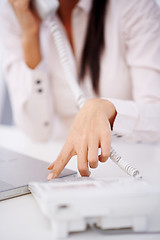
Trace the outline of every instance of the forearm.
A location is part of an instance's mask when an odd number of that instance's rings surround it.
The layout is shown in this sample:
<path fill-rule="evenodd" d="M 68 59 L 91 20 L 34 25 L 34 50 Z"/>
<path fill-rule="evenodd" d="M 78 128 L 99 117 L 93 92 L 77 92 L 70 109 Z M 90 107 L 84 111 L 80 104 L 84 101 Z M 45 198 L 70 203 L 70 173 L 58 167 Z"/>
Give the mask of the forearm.
<path fill-rule="evenodd" d="M 24 59 L 25 63 L 27 64 L 29 68 L 33 69 L 40 63 L 41 59 L 40 43 L 39 36 L 39 32 L 41 20 L 33 10 L 30 5 L 30 0 L 20 1 L 22 0 L 9 0 L 10 3 L 15 13 L 21 28 L 22 44 Z"/>
<path fill-rule="evenodd" d="M 22 45 L 24 57 L 24 60 L 27 65 L 29 68 L 34 69 L 40 62 L 42 58 L 41 55 L 40 46 L 39 33 L 36 32 L 35 34 L 33 31 L 33 33 L 25 35 L 26 34 L 23 34 L 22 39 Z"/>

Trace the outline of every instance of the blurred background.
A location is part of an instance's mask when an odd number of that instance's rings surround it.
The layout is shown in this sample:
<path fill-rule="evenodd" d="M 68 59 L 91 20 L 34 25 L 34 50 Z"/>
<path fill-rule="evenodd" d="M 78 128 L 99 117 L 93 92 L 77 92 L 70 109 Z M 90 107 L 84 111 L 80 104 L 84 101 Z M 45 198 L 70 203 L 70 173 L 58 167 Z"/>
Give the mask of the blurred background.
<path fill-rule="evenodd" d="M 11 106 L 8 92 L 7 87 L 5 81 L 5 77 L 3 71 L 3 61 L 4 51 L 2 43 L 0 38 L 0 124 L 8 125 L 12 125 L 14 124 L 13 122 Z M 1 9 L 3 2 L 8 0 L 0 0 L 0 7 Z M 160 0 L 156 0 L 159 5 L 160 7 Z"/>
<path fill-rule="evenodd" d="M 3 62 L 4 50 L 0 37 L 0 124 L 11 125 L 13 124 L 13 121 L 11 108 L 10 101 L 8 93 L 7 88 L 5 81 L 5 79 L 3 71 Z M 0 0 L 0 9 L 2 6 L 2 4 L 7 0 Z"/>

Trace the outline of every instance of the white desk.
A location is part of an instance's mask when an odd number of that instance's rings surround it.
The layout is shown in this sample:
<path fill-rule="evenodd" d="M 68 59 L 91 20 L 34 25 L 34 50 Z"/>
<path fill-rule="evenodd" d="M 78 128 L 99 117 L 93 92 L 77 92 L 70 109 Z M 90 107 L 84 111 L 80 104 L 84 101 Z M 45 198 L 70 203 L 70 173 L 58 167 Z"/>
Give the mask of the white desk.
<path fill-rule="evenodd" d="M 0 240 L 26 240 L 39 239 L 37 240 L 53 239 L 52 231 L 47 220 L 41 213 L 37 204 L 31 194 L 3 201 L 0 202 Z M 139 169 L 145 180 L 151 183 L 160 185 L 160 176 L 159 172 L 160 168 L 160 144 L 148 145 L 150 144 L 131 144 L 123 143 L 122 140 L 115 140 L 112 145 L 122 156 Z M 47 143 L 36 143 L 31 141 L 19 131 L 15 128 L 9 127 L 4 127 L 0 126 L 0 146 L 6 147 L 29 155 L 50 162 L 55 159 L 63 144 L 62 142 L 55 142 L 51 141 Z M 81 239 L 92 239 L 102 240 L 100 239 L 129 240 L 135 239 L 142 240 L 160 240 L 160 234 L 154 235 L 132 235 L 110 236 L 103 235 L 90 231 L 84 233 L 72 234 L 67 238 L 76 240 Z M 97 169 L 92 171 L 92 176 L 99 177 L 110 176 L 108 177 L 127 176 L 115 164 L 110 161 L 99 165 Z M 67 168 L 76 169 L 76 159 L 74 156 L 67 166 Z"/>

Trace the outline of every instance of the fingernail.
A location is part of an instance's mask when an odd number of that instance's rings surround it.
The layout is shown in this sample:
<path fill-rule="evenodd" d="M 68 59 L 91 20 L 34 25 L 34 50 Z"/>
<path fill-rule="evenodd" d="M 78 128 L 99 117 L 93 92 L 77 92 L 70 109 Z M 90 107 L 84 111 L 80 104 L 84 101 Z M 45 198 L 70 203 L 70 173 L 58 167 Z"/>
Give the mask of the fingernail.
<path fill-rule="evenodd" d="M 51 179 L 56 177 L 56 173 L 55 175 L 52 171 L 51 174 L 50 172 L 47 178 L 49 182 Z"/>

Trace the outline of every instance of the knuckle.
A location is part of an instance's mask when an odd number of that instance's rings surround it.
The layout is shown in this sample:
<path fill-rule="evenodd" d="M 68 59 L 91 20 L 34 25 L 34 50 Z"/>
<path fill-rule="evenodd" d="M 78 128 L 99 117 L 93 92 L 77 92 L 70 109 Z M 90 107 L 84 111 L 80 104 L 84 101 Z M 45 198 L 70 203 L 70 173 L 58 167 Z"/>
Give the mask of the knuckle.
<path fill-rule="evenodd" d="M 102 153 L 102 157 L 107 160 L 109 158 L 110 154 L 109 152 L 105 153 Z"/>
<path fill-rule="evenodd" d="M 64 157 L 66 157 L 66 155 L 69 155 L 71 157 L 75 151 L 74 148 L 73 144 L 67 140 L 64 145 L 61 151 L 60 155 Z"/>
<path fill-rule="evenodd" d="M 79 137 L 80 141 L 78 141 L 82 144 L 87 141 L 87 135 L 85 131 L 84 133 L 81 133 L 80 135 L 80 139 Z"/>
<path fill-rule="evenodd" d="M 89 175 L 85 172 L 80 172 L 80 175 L 83 177 L 85 177 Z"/>
<path fill-rule="evenodd" d="M 109 157 L 109 154 L 107 153 L 103 154 L 101 154 L 100 158 L 101 162 L 106 162 Z"/>
<path fill-rule="evenodd" d="M 92 164 L 96 164 L 97 162 L 97 158 L 95 157 L 91 157 L 93 158 L 88 158 L 88 162 Z"/>
<path fill-rule="evenodd" d="M 89 163 L 90 168 L 97 168 L 98 164 L 98 161 L 94 163 Z"/>
<path fill-rule="evenodd" d="M 110 137 L 111 133 L 110 129 L 106 129 L 108 128 L 104 129 L 103 128 L 103 132 L 101 132 L 101 137 L 102 139 L 106 139 Z"/>
<path fill-rule="evenodd" d="M 83 166 L 84 167 L 78 167 L 78 171 L 80 172 L 81 176 L 86 176 L 88 171 L 88 168 Z"/>
<path fill-rule="evenodd" d="M 66 142 L 65 143 L 65 144 L 72 145 L 73 145 L 73 138 L 74 140 L 73 136 L 69 135 L 67 138 Z"/>
<path fill-rule="evenodd" d="M 55 164 L 55 165 L 52 170 L 52 171 L 55 176 L 55 177 L 59 176 L 62 171 L 64 168 L 64 166 L 62 165 Z"/>

